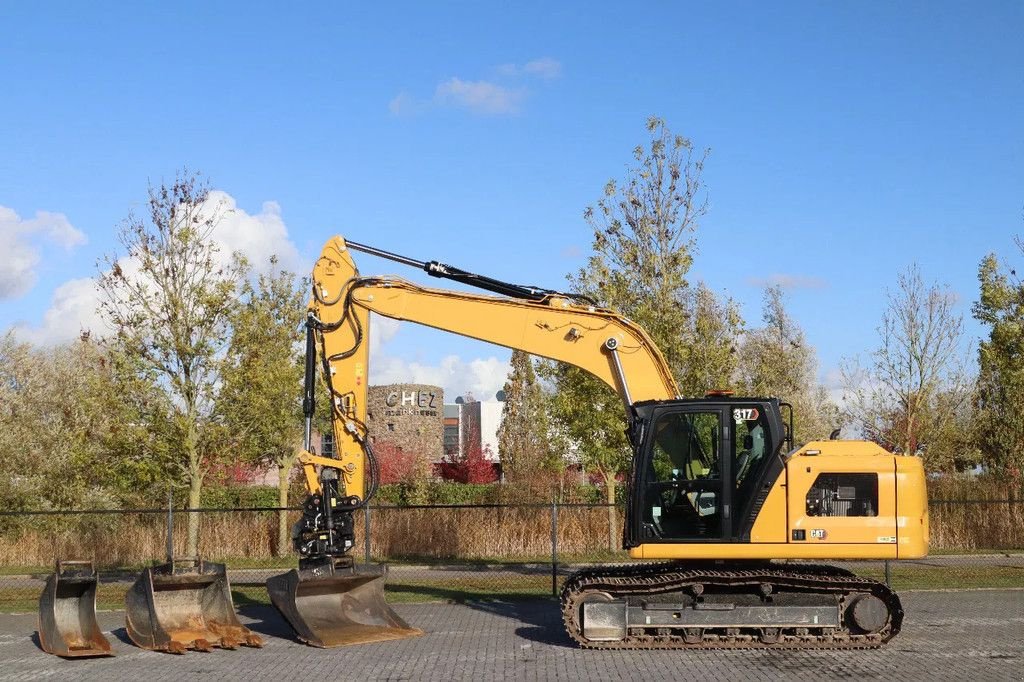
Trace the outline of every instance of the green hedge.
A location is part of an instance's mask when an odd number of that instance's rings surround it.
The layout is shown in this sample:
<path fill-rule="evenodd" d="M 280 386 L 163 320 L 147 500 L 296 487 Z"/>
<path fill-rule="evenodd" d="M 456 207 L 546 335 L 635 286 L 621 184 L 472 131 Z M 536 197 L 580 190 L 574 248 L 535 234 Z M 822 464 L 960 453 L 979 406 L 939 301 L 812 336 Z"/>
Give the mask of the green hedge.
<path fill-rule="evenodd" d="M 416 504 L 435 505 L 543 503 L 559 498 L 563 503 L 604 504 L 606 492 L 603 486 L 583 484 L 568 486 L 561 490 L 541 491 L 527 490 L 511 484 L 470 484 L 432 480 L 417 484 L 388 484 L 380 486 L 372 503 L 382 505 L 412 505 Z M 276 507 L 278 503 L 278 490 L 273 486 L 204 485 L 201 506 L 211 508 L 235 508 Z M 288 502 L 291 506 L 300 505 L 304 498 L 304 491 L 292 489 Z M 626 491 L 620 484 L 616 491 L 617 501 L 623 503 Z"/>
<path fill-rule="evenodd" d="M 237 508 L 274 507 L 278 506 L 278 489 L 273 486 L 232 486 L 206 485 L 202 492 L 202 506 L 212 508 Z M 299 504 L 301 500 L 291 499 L 290 504 Z"/>

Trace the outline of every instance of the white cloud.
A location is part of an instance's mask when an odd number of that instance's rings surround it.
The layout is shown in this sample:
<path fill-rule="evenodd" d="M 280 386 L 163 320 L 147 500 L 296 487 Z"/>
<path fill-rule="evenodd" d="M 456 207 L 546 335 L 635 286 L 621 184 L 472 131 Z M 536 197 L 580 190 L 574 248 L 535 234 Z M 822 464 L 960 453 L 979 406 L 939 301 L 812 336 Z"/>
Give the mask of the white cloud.
<path fill-rule="evenodd" d="M 523 70 L 525 73 L 537 76 L 544 79 L 552 79 L 560 77 L 562 72 L 562 66 L 560 62 L 550 57 L 545 57 L 531 61 L 524 65 Z"/>
<path fill-rule="evenodd" d="M 493 115 L 513 114 L 518 112 L 526 92 L 521 89 L 512 89 L 487 81 L 467 81 L 454 77 L 436 86 L 434 102 L 440 105 L 464 108 L 474 113 Z"/>
<path fill-rule="evenodd" d="M 236 200 L 225 192 L 213 189 L 204 203 L 202 211 L 220 210 L 220 217 L 211 236 L 221 250 L 221 257 L 226 260 L 236 251 L 244 254 L 257 271 L 267 270 L 271 256 L 276 256 L 280 267 L 294 271 L 299 264 L 299 256 L 296 248 L 289 238 L 287 229 L 282 217 L 279 203 L 272 201 L 264 202 L 260 213 L 251 215 L 238 208 Z"/>
<path fill-rule="evenodd" d="M 396 116 L 412 115 L 439 108 L 459 108 L 481 115 L 511 115 L 519 113 L 529 93 L 525 87 L 508 85 L 490 80 L 468 80 L 458 77 L 451 77 L 437 85 L 432 96 L 428 98 L 419 98 L 403 91 L 389 101 L 389 111 Z M 549 57 L 542 57 L 521 65 L 512 63 L 500 65 L 495 70 L 499 80 L 530 78 L 548 81 L 561 77 L 562 67 L 561 62 Z"/>
<path fill-rule="evenodd" d="M 828 287 L 828 282 L 822 278 L 815 276 L 786 274 L 784 273 L 777 273 L 764 277 L 751 277 L 747 278 L 748 284 L 759 287 L 770 286 L 780 286 L 784 289 L 790 290 L 799 289 L 822 289 Z"/>
<path fill-rule="evenodd" d="M 77 338 L 84 331 L 92 331 L 102 334 L 106 329 L 98 313 L 99 294 L 94 278 L 80 278 L 67 281 L 58 287 L 54 292 L 50 306 L 44 314 L 42 322 L 36 326 L 17 326 L 14 330 L 19 340 L 41 346 L 50 346 Z"/>
<path fill-rule="evenodd" d="M 572 244 L 563 248 L 560 252 L 560 256 L 567 259 L 576 259 L 582 256 L 582 249 L 577 244 Z"/>
<path fill-rule="evenodd" d="M 838 367 L 833 367 L 824 373 L 823 383 L 828 395 L 829 399 L 841 408 L 847 398 L 847 392 L 843 377 L 842 370 Z"/>
<path fill-rule="evenodd" d="M 240 209 L 232 196 L 222 191 L 211 191 L 202 211 L 220 210 L 220 219 L 211 236 L 220 249 L 220 258 L 227 262 L 235 250 L 244 255 L 258 272 L 268 270 L 270 255 L 277 255 L 280 268 L 294 269 L 300 265 L 297 249 L 290 240 L 278 203 L 270 201 L 264 203 L 260 213 L 251 215 Z M 66 281 L 55 290 L 50 305 L 39 325 L 18 325 L 14 330 L 19 339 L 39 345 L 53 345 L 74 339 L 83 331 L 91 331 L 102 335 L 107 332 L 97 311 L 101 297 L 92 277 Z M 129 274 L 139 271 L 135 260 L 124 257 L 118 260 L 118 265 Z"/>
<path fill-rule="evenodd" d="M 370 383 L 376 385 L 395 383 L 424 383 L 443 387 L 447 402 L 453 402 L 455 397 L 471 393 L 477 400 L 494 402 L 496 393 L 503 388 L 510 369 L 509 363 L 492 356 L 487 358 L 477 358 L 467 361 L 456 355 L 450 355 L 443 358 L 438 365 L 428 365 L 409 361 L 393 356 L 371 357 L 370 368 Z"/>
<path fill-rule="evenodd" d="M 370 332 L 369 336 L 370 340 L 370 352 L 371 358 L 375 357 L 381 351 L 383 347 L 399 330 L 401 326 L 401 322 L 394 319 L 371 313 L 370 316 Z"/>
<path fill-rule="evenodd" d="M 0 265 L 0 300 L 14 298 L 24 295 L 35 285 L 37 278 L 35 270 L 41 259 L 39 240 L 47 241 L 67 250 L 84 243 L 86 239 L 85 235 L 73 226 L 64 214 L 37 210 L 33 219 L 21 219 L 14 210 L 0 205 L 0 251 L 3 255 Z"/>
<path fill-rule="evenodd" d="M 562 65 L 559 61 L 549 57 L 544 57 L 527 62 L 522 65 L 511 63 L 502 65 L 497 68 L 498 72 L 503 75 L 512 77 L 516 77 L 524 75 L 538 77 L 545 80 L 551 80 L 560 77 L 562 73 Z"/>
<path fill-rule="evenodd" d="M 417 113 L 430 105 L 430 103 L 418 100 L 412 96 L 405 92 L 401 92 L 389 102 L 389 110 L 392 115 L 399 116 L 409 115 Z"/>

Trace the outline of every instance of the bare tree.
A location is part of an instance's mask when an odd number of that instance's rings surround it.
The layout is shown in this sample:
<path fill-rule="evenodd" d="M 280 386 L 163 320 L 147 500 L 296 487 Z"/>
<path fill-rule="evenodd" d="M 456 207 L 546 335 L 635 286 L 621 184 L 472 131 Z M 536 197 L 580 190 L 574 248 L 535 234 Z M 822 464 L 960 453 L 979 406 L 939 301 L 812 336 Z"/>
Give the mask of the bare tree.
<path fill-rule="evenodd" d="M 940 432 L 939 426 L 947 422 L 962 401 L 950 400 L 950 396 L 962 395 L 963 374 L 960 354 L 963 331 L 962 315 L 955 311 L 955 296 L 949 289 L 937 284 L 926 285 L 916 264 L 898 275 L 896 290 L 888 293 L 888 303 L 879 327 L 880 345 L 872 354 L 870 363 L 864 368 L 855 360 L 845 362 L 842 369 L 847 394 L 846 415 L 860 426 L 865 435 L 891 448 L 912 455 L 927 445 L 928 438 Z"/>

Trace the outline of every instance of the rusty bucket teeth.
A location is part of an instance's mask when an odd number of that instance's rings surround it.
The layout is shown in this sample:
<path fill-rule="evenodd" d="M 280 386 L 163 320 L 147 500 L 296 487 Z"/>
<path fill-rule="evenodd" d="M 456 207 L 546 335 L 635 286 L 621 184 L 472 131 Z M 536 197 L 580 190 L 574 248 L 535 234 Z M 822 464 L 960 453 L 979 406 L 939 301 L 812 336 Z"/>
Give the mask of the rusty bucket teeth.
<path fill-rule="evenodd" d="M 102 633 L 96 621 L 96 593 L 98 578 L 91 561 L 57 561 L 55 572 L 48 577 L 39 601 L 39 624 L 38 631 L 40 646 L 45 652 L 67 658 L 109 656 L 114 655 L 109 642 Z"/>
<path fill-rule="evenodd" d="M 234 649 L 241 643 L 247 646 L 262 646 L 262 640 L 239 621 L 234 611 L 229 582 L 224 564 L 192 559 L 180 559 L 169 563 L 148 568 L 140 575 L 126 595 L 126 629 L 131 640 L 141 648 L 172 653 L 184 653 L 189 649 L 208 652 L 214 647 Z"/>
<path fill-rule="evenodd" d="M 324 648 L 405 638 L 420 635 L 422 631 L 411 627 L 390 608 L 384 597 L 384 566 L 372 566 L 354 568 L 349 566 L 326 571 L 326 575 L 314 575 L 310 572 L 294 570 L 268 579 L 267 586 L 271 601 L 293 628 L 300 640 L 310 645 Z"/>

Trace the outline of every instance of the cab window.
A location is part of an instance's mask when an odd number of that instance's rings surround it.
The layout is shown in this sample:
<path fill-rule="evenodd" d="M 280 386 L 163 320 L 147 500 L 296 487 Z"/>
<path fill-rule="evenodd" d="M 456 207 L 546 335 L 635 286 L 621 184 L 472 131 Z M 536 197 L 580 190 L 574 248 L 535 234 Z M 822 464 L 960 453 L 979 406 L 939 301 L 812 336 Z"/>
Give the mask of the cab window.
<path fill-rule="evenodd" d="M 644 498 L 644 519 L 648 537 L 667 539 L 694 540 L 720 537 L 723 529 L 721 496 L 723 490 L 721 453 L 722 431 L 721 413 L 717 411 L 665 413 L 658 417 L 653 425 L 651 452 Z"/>
<path fill-rule="evenodd" d="M 718 450 L 720 425 L 718 413 L 680 413 L 663 415 L 655 424 L 652 463 L 654 471 L 650 481 L 666 482 L 684 480 L 717 479 L 721 476 Z"/>
<path fill-rule="evenodd" d="M 749 475 L 757 471 L 769 453 L 769 429 L 766 416 L 755 406 L 737 407 L 732 410 L 734 427 L 733 448 L 733 471 L 736 488 L 740 488 Z"/>

